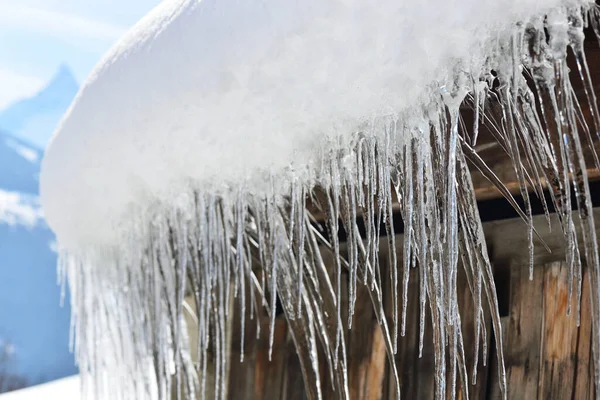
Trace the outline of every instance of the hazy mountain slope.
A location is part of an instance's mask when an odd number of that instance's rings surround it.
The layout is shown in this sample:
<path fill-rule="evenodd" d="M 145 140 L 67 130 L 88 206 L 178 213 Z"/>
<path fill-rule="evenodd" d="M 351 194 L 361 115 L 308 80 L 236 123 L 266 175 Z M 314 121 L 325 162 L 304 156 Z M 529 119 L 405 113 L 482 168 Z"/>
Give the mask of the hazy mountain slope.
<path fill-rule="evenodd" d="M 34 194 L 38 194 L 38 189 L 39 183 L 38 178 L 42 151 L 33 147 L 22 140 L 11 136 L 3 132 L 0 132 L 0 189 L 6 191 L 15 191 Z"/>
<path fill-rule="evenodd" d="M 69 106 L 78 91 L 79 86 L 69 66 L 61 65 L 58 70 L 47 85 L 31 98 L 24 99 L 16 102 L 0 112 L 0 130 L 26 140 L 43 149 L 46 145 L 60 119 Z"/>
<path fill-rule="evenodd" d="M 38 200 L 38 177 L 42 151 L 21 140 L 4 133 L 0 133 L 0 343 L 10 343 L 14 348 L 14 358 L 10 366 L 11 372 L 25 375 L 29 383 L 38 383 L 77 373 L 73 358 L 68 349 L 70 311 L 67 300 L 65 308 L 59 306 L 60 290 L 56 282 L 56 254 L 54 250 L 54 236 L 45 223 Z"/>

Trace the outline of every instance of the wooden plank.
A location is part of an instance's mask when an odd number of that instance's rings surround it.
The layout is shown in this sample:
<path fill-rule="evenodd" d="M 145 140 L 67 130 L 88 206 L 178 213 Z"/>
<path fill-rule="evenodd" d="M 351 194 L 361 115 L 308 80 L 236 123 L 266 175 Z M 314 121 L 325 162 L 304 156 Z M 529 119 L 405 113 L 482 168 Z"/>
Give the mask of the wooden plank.
<path fill-rule="evenodd" d="M 272 360 L 269 362 L 269 341 L 268 339 L 269 325 L 268 317 L 261 321 L 261 335 L 258 345 L 258 351 L 256 359 L 254 391 L 254 399 L 261 399 L 268 400 L 280 398 L 282 387 L 286 357 L 287 325 L 284 319 L 278 318 L 275 322 L 274 341 L 273 345 Z"/>
<path fill-rule="evenodd" d="M 306 396 L 300 362 L 295 350 L 295 346 L 290 334 L 288 333 L 287 343 L 285 351 L 286 355 L 285 366 L 285 373 L 283 381 L 283 386 L 280 398 L 288 400 L 306 400 Z M 237 400 L 234 396 L 232 398 Z"/>
<path fill-rule="evenodd" d="M 346 345 L 346 349 L 348 368 L 353 365 L 349 355 L 351 351 L 350 337 L 353 331 L 349 331 L 347 323 L 349 314 L 348 307 L 348 273 L 344 268 L 341 273 L 341 292 L 340 296 L 341 302 L 341 315 L 343 327 L 342 332 Z M 334 386 L 331 381 L 331 373 L 328 362 L 326 358 L 322 343 L 319 343 L 319 349 L 318 353 L 320 370 L 321 386 L 323 399 L 333 399 L 340 398 L 340 395 L 334 390 Z M 331 283 L 335 289 L 337 279 L 335 275 L 335 268 L 332 266 L 335 265 L 334 256 L 332 251 L 326 251 L 322 254 L 324 262 L 329 268 L 328 270 Z M 331 332 L 330 338 L 335 346 L 335 334 Z M 335 305 L 331 304 L 332 309 L 328 312 L 336 313 Z M 371 322 L 365 322 L 366 325 Z M 344 250 L 342 249 L 342 255 Z"/>
<path fill-rule="evenodd" d="M 424 339 L 423 354 L 421 358 L 415 357 L 413 366 L 416 370 L 414 386 L 414 397 L 405 397 L 403 398 L 426 399 L 433 399 L 435 394 L 435 358 L 433 342 L 433 329 L 428 304 L 426 308 L 425 323 L 425 332 Z M 417 336 L 416 341 L 418 344 L 419 327 L 419 323 L 417 323 L 412 331 L 413 334 Z M 414 350 L 418 357 L 418 345 Z"/>
<path fill-rule="evenodd" d="M 489 350 L 486 359 L 483 359 L 483 340 L 485 340 L 485 345 L 490 349 L 492 334 L 491 320 L 489 312 L 486 312 L 482 320 L 484 323 L 487 334 L 484 339 L 482 331 L 480 338 L 481 342 L 479 348 L 479 360 L 477 364 L 477 380 L 475 385 L 472 385 L 472 379 L 474 360 L 474 348 L 476 335 L 475 330 L 475 319 L 473 298 L 466 280 L 466 276 L 462 267 L 459 267 L 458 281 L 457 284 L 459 308 L 461 317 L 463 337 L 468 376 L 468 385 L 469 399 L 474 400 L 485 399 L 487 390 L 490 363 L 496 360 L 489 360 Z M 464 390 L 458 385 L 458 389 L 457 398 L 464 398 L 463 393 Z M 486 307 L 485 297 L 482 292 L 482 301 L 485 312 Z"/>
<path fill-rule="evenodd" d="M 545 266 L 544 270 L 543 317 L 541 355 L 541 367 L 539 381 L 538 399 L 557 398 L 555 399 L 572 398 L 576 367 L 577 335 L 576 316 L 574 312 L 567 317 L 568 295 L 567 266 L 565 262 L 555 262 Z M 574 304 L 575 297 L 572 298 Z"/>
<path fill-rule="evenodd" d="M 491 400 L 502 400 L 503 398 L 500 389 L 497 359 L 497 350 L 494 344 L 489 348 L 489 369 L 487 391 L 485 398 Z M 502 336 L 505 342 L 508 335 L 508 329 L 510 321 L 510 316 L 501 317 Z M 505 353 L 507 352 L 506 345 L 503 346 Z M 491 344 L 494 343 L 492 335 Z"/>
<path fill-rule="evenodd" d="M 591 312 L 589 304 L 589 278 L 584 275 L 581 316 L 581 328 L 576 326 L 575 306 L 571 316 L 566 315 L 568 294 L 567 277 L 567 268 L 565 262 L 556 262 L 534 268 L 534 280 L 529 282 L 527 266 L 513 266 L 511 276 L 511 315 L 503 323 L 505 360 L 506 360 L 509 399 L 564 399 L 594 399 L 593 380 L 593 367 L 591 361 Z M 501 399 L 495 371 L 491 371 L 488 399 Z"/>
<path fill-rule="evenodd" d="M 542 323 L 540 315 L 543 303 L 543 269 L 535 267 L 533 280 L 529 280 L 529 269 L 527 265 L 515 264 L 511 266 L 511 281 L 510 310 L 507 334 L 504 338 L 504 352 L 507 376 L 508 392 L 508 399 L 537 399 L 539 376 L 541 329 Z"/>
<path fill-rule="evenodd" d="M 348 360 L 349 364 L 348 375 L 351 399 L 362 400 L 377 400 L 382 398 L 383 383 L 385 376 L 387 358 L 384 340 L 369 299 L 368 289 L 360 283 L 357 288 L 357 297 L 355 313 L 353 317 L 353 326 L 350 332 L 350 337 L 348 345 Z"/>
<path fill-rule="evenodd" d="M 479 185 L 475 189 L 475 193 L 477 201 L 503 198 L 503 196 L 499 190 L 494 186 L 490 185 L 485 178 L 481 178 Z M 518 182 L 514 181 L 509 181 L 507 182 L 503 182 L 510 193 L 517 196 L 520 195 L 520 187 Z M 587 171 L 589 181 L 596 181 L 600 179 L 600 172 L 594 168 Z M 542 187 L 547 189 L 547 185 L 544 179 L 542 179 Z M 531 193 L 531 188 L 528 184 L 528 189 Z"/>
<path fill-rule="evenodd" d="M 573 399 L 590 400 L 595 398 L 592 355 L 591 343 L 592 337 L 592 313 L 590 301 L 590 286 L 589 273 L 585 272 L 583 278 L 581 308 L 581 323 L 578 332 L 577 340 L 576 359 L 577 360 L 574 381 L 574 386 Z"/>
<path fill-rule="evenodd" d="M 395 357 L 400 381 L 401 399 L 408 399 L 433 398 L 434 382 L 434 368 L 432 354 L 427 349 L 431 347 L 431 331 L 428 312 L 426 316 L 426 322 L 424 358 L 419 358 L 419 283 L 418 268 L 413 268 L 410 272 L 409 279 L 408 302 L 406 318 L 406 333 L 405 337 L 399 336 L 398 345 L 398 351 Z M 396 394 L 394 381 L 388 369 L 387 399 L 394 399 Z M 391 300 L 388 300 L 389 308 L 388 320 L 391 320 Z M 402 270 L 398 278 L 402 280 Z"/>
<path fill-rule="evenodd" d="M 246 308 L 244 340 L 244 361 L 241 363 L 242 345 L 241 341 L 242 337 L 241 324 L 239 323 L 241 315 L 241 305 L 237 298 L 233 303 L 234 311 L 232 320 L 235 322 L 232 327 L 233 331 L 231 337 L 231 347 L 229 361 L 228 398 L 243 400 L 245 399 L 252 400 L 254 395 L 255 375 L 255 369 L 257 362 L 258 341 L 256 335 L 258 321 L 267 317 L 263 309 L 255 310 L 254 319 L 250 319 L 250 295 L 247 294 L 246 302 L 247 306 Z"/>
<path fill-rule="evenodd" d="M 401 385 L 401 395 L 403 399 L 422 398 L 426 399 L 433 398 L 435 386 L 434 381 L 434 362 L 429 304 L 426 308 L 425 325 L 425 333 L 423 357 L 419 359 L 419 284 L 418 269 L 412 269 L 410 273 L 410 280 L 408 296 L 407 321 L 407 328 L 406 337 L 399 337 L 396 359 Z M 459 275 L 459 305 L 461 313 L 464 341 L 466 348 L 468 372 L 471 378 L 473 361 L 472 352 L 475 334 L 474 327 L 473 300 L 467 285 L 464 273 L 461 268 Z M 480 360 L 478 367 L 478 380 L 475 386 L 471 385 L 469 379 L 469 393 L 471 399 L 482 399 L 486 398 L 488 376 L 490 367 L 488 359 L 485 364 Z M 395 397 L 394 382 L 388 371 L 388 380 L 385 398 L 390 399 Z M 488 334 L 487 338 L 488 348 L 492 336 L 489 315 L 487 313 L 484 319 Z M 386 299 L 386 310 L 388 310 L 388 320 L 391 321 L 391 312 L 390 299 Z M 457 397 L 460 398 L 464 395 L 459 383 Z M 400 270 L 400 280 L 403 274 Z M 397 242 L 401 243 L 400 237 Z"/>

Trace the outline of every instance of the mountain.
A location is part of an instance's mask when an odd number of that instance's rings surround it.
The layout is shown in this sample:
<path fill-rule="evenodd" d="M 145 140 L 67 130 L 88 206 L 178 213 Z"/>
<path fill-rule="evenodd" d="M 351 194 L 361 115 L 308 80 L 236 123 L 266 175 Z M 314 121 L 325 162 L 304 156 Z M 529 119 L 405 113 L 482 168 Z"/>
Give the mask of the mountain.
<path fill-rule="evenodd" d="M 0 131 L 8 132 L 29 142 L 40 148 L 45 148 L 56 126 L 78 92 L 79 86 L 69 66 L 63 63 L 59 68 L 48 84 L 35 95 L 30 98 L 19 100 L 0 112 Z"/>
<path fill-rule="evenodd" d="M 68 66 L 62 66 L 50 82 L 34 97 L 17 102 L 0 113 L 0 351 L 8 352 L 11 356 L 9 360 L 0 359 L 0 375 L 5 371 L 24 377 L 29 384 L 37 384 L 77 373 L 73 356 L 69 351 L 70 310 L 67 296 L 64 307 L 60 307 L 60 288 L 57 284 L 55 238 L 45 222 L 39 200 L 39 171 L 44 147 L 59 120 L 77 92 L 77 84 Z"/>

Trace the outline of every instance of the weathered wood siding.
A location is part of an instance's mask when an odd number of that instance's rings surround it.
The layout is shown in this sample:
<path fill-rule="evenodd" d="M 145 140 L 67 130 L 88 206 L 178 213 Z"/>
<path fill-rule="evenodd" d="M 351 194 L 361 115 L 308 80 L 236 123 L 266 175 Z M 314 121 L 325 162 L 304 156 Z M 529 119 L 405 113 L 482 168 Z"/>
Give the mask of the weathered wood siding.
<path fill-rule="evenodd" d="M 486 239 L 494 266 L 500 308 L 509 399 L 593 399 L 595 394 L 591 348 L 591 316 L 588 275 L 584 275 L 580 323 L 578 324 L 574 296 L 571 315 L 567 315 L 568 299 L 567 270 L 559 224 L 554 220 L 550 231 L 544 216 L 534 217 L 536 229 L 553 253 L 546 252 L 537 240 L 533 279 L 529 280 L 528 245 L 525 226 L 521 220 L 496 220 L 494 205 L 488 206 L 485 225 Z M 276 321 L 272 360 L 268 360 L 268 315 L 262 310 L 259 317 L 252 321 L 246 316 L 245 352 L 244 363 L 240 362 L 241 337 L 238 323 L 230 324 L 236 329 L 231 336 L 231 353 L 228 376 L 228 398 L 238 400 L 306 399 L 300 365 L 283 314 Z M 351 398 L 369 400 L 395 398 L 394 382 L 391 377 L 382 334 L 378 325 L 365 287 L 358 286 L 353 329 L 345 331 L 348 356 L 348 372 Z M 423 355 L 419 357 L 419 306 L 417 269 L 410 271 L 406 336 L 399 338 L 397 357 L 402 399 L 434 399 L 434 364 L 430 317 L 426 315 Z M 480 362 L 473 366 L 473 346 L 475 339 L 472 298 L 463 277 L 459 277 L 459 299 L 469 377 L 473 377 L 473 368 L 477 368 L 477 380 L 468 389 L 470 399 L 500 399 L 496 352 L 489 313 L 485 314 L 486 340 L 480 346 Z M 488 126 L 482 124 L 476 150 L 512 193 L 519 194 L 519 187 L 509 159 L 495 142 Z M 586 32 L 585 48 L 596 93 L 600 93 L 600 50 L 593 34 Z M 498 199 L 501 194 L 475 169 L 472 176 L 478 201 Z M 322 355 L 322 391 L 325 399 L 334 399 L 338 396 L 332 391 Z M 466 127 L 472 126 L 472 113 L 465 107 L 460 112 Z M 571 80 L 575 91 L 580 98 L 584 97 L 582 84 L 576 78 Z M 600 172 L 590 168 L 588 175 L 592 181 L 600 179 Z M 234 322 L 240 318 L 237 302 L 232 302 L 235 308 L 231 317 Z M 391 300 L 386 298 L 386 316 L 391 321 Z M 585 148 L 588 167 L 593 165 L 590 149 Z M 398 254 L 402 253 L 402 236 L 396 240 Z M 600 209 L 595 209 L 596 227 L 600 226 Z M 380 257 L 387 258 L 387 245 L 382 245 Z M 571 71 L 577 70 L 570 54 Z M 256 337 L 256 325 L 260 325 L 260 336 Z M 459 388 L 459 399 L 464 397 L 463 388 Z M 589 110 L 583 106 L 584 113 L 589 120 Z M 600 151 L 600 142 L 596 142 L 596 151 Z M 347 303 L 341 307 L 347 314 Z M 382 278 L 389 274 L 382 269 Z M 381 266 L 387 265 L 387 261 L 382 259 Z M 209 389 L 207 398 L 213 397 Z"/>
<path fill-rule="evenodd" d="M 581 325 L 577 327 L 577 310 L 574 296 L 571 315 L 567 315 L 568 298 L 567 271 L 562 249 L 559 229 L 549 230 L 543 216 L 535 217 L 538 231 L 554 252 L 548 254 L 541 246 L 537 247 L 533 280 L 529 280 L 526 234 L 522 220 L 508 220 L 491 222 L 484 225 L 494 267 L 501 314 L 509 399 L 593 399 L 594 395 L 591 347 L 591 312 L 589 302 L 589 281 L 585 274 L 581 305 Z M 300 365 L 283 314 L 276 321 L 272 360 L 268 360 L 268 341 L 269 325 L 267 313 L 260 310 L 260 317 L 251 321 L 247 307 L 244 359 L 241 363 L 241 334 L 237 320 L 241 317 L 237 302 L 232 302 L 233 333 L 231 334 L 227 398 L 238 400 L 306 399 Z M 346 331 L 351 399 L 371 400 L 396 398 L 381 332 L 369 301 L 367 288 L 359 286 L 353 328 Z M 419 358 L 419 313 L 418 270 L 410 270 L 406 335 L 399 338 L 397 359 L 403 399 L 434 399 L 434 362 L 430 320 L 427 314 L 423 353 Z M 468 385 L 470 399 L 500 399 L 496 353 L 490 319 L 486 311 L 485 320 L 487 353 L 483 359 L 484 343 L 480 343 L 480 358 L 475 385 Z M 475 335 L 472 298 L 463 277 L 459 276 L 459 300 L 470 380 L 473 373 L 473 347 Z M 337 399 L 337 395 L 332 390 L 322 355 L 322 387 L 325 399 Z M 380 253 L 382 267 L 387 265 L 387 246 L 383 245 Z M 385 299 L 388 317 L 391 322 L 391 299 Z M 396 238 L 398 252 L 402 252 L 402 236 Z M 459 398 L 464 398 L 463 389 L 459 387 Z M 595 210 L 599 226 L 600 210 Z M 212 398 L 210 386 L 206 398 Z M 261 326 L 257 340 L 257 324 Z M 382 271 L 383 279 L 389 275 Z"/>

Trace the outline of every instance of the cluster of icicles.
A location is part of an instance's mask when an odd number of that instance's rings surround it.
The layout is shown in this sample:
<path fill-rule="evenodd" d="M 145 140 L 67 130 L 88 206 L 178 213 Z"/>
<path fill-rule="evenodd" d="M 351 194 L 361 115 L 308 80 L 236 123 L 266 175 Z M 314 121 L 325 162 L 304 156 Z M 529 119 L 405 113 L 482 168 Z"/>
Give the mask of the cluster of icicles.
<path fill-rule="evenodd" d="M 584 27 L 598 19 L 597 10 L 561 9 L 554 15 L 516 26 L 512 37 L 499 43 L 486 66 L 489 76 L 460 78 L 456 86 L 468 88 L 462 93 L 441 87 L 438 98 L 418 119 L 392 115 L 367 124 L 349 147 L 332 144 L 323 152 L 321 169 L 315 172 L 317 185 L 309 187 L 300 179 L 291 181 L 288 196 L 256 196 L 244 188 L 225 194 L 192 192 L 187 205 L 157 216 L 145 229 L 145 242 L 127 244 L 126 256 L 121 252 L 90 255 L 86 258 L 63 254 L 60 266 L 72 291 L 74 344 L 86 392 L 103 399 L 170 398 L 174 393 L 183 398 L 226 397 L 230 323 L 241 324 L 243 348 L 245 326 L 262 306 L 271 311 L 270 339 L 272 344 L 277 298 L 281 303 L 300 360 L 308 398 L 322 399 L 319 353 L 326 357 L 331 383 L 340 399 L 349 399 L 345 329 L 351 329 L 358 285 L 365 285 L 385 341 L 392 378 L 400 385 L 394 358 L 399 337 L 405 334 L 409 269 L 419 268 L 420 348 L 424 346 L 425 315 L 431 316 L 435 354 L 435 398 L 455 397 L 459 384 L 464 398 L 475 376 L 468 376 L 465 352 L 472 351 L 477 364 L 485 334 L 484 312 L 491 314 L 501 390 L 506 394 L 501 331 L 495 287 L 469 168 L 476 167 L 511 202 L 528 227 L 532 267 L 535 230 L 532 223 L 530 196 L 536 196 L 546 209 L 556 210 L 566 245 L 570 299 L 578 314 L 582 288 L 582 265 L 589 269 L 592 292 L 595 381 L 599 388 L 600 265 L 583 148 L 592 145 L 600 131 L 600 117 L 583 49 Z M 494 134 L 499 145 L 511 159 L 525 205 L 524 210 L 474 150 L 482 124 Z M 474 305 L 475 341 L 465 347 L 457 299 L 458 268 L 464 268 Z M 582 81 L 586 97 L 577 98 L 571 85 L 567 63 L 567 52 L 572 53 L 578 69 L 570 75 Z M 389 246 L 391 287 L 383 284 L 378 253 L 381 246 Z M 193 308 L 199 334 L 197 347 L 191 344 L 185 319 L 186 308 Z M 400 213 L 404 226 L 402 257 L 396 250 L 393 215 Z M 348 320 L 342 317 L 341 278 L 348 279 Z M 231 302 L 240 302 L 241 320 L 230 321 Z M 392 313 L 384 311 L 383 297 L 387 290 L 393 302 Z M 462 112 L 474 114 L 474 126 L 465 126 Z M 323 262 L 323 252 L 332 252 L 333 265 Z M 543 188 L 548 187 L 552 204 L 546 204 Z M 570 192 L 575 191 L 576 205 L 571 203 Z M 345 232 L 342 244 L 338 232 Z"/>

